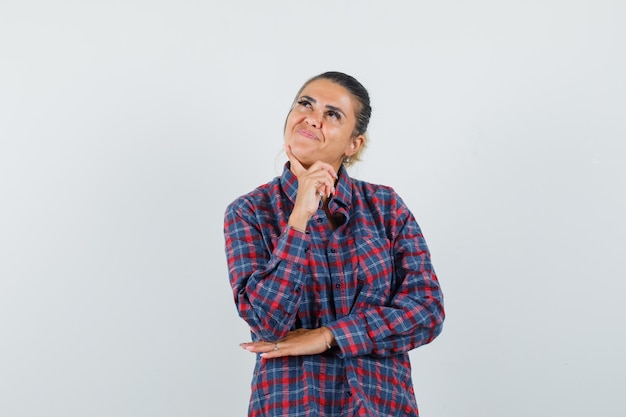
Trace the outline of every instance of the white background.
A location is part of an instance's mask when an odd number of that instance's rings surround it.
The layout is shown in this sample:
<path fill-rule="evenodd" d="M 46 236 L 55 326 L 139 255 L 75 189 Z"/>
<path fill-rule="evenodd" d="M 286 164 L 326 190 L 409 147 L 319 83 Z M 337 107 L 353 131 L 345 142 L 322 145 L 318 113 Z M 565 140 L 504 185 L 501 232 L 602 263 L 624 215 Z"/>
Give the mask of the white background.
<path fill-rule="evenodd" d="M 625 416 L 623 396 L 626 385 L 624 284 L 626 157 L 626 3 L 622 1 L 274 1 L 0 1 L 0 415 L 4 417 L 244 416 L 246 412 L 253 358 L 237 346 L 249 338 L 246 326 L 237 316 L 228 282 L 222 235 L 223 211 L 229 202 L 280 173 L 285 157 L 281 154 L 283 121 L 296 91 L 309 76 L 336 69 L 355 75 L 371 91 L 373 112 L 366 160 L 351 171 L 354 177 L 393 186 L 411 207 L 425 233 L 446 298 L 448 317 L 442 335 L 431 345 L 412 351 L 416 392 L 423 417 Z"/>

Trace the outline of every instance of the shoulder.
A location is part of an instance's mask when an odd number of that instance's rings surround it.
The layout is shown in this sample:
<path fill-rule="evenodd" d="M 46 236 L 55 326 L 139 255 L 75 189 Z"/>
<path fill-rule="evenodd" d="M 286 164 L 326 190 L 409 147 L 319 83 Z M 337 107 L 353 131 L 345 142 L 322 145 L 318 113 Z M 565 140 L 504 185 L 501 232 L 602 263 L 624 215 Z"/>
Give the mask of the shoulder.
<path fill-rule="evenodd" d="M 415 220 L 410 210 L 402 199 L 392 186 L 372 183 L 360 180 L 353 180 L 353 209 L 361 214 L 368 224 L 370 229 L 378 229 L 380 235 L 386 235 L 390 240 L 394 240 L 399 234 L 401 229 L 409 223 L 413 223 Z"/>
<path fill-rule="evenodd" d="M 246 214 L 252 214 L 269 208 L 272 206 L 272 202 L 277 196 L 279 188 L 279 182 L 278 177 L 265 184 L 261 185 L 249 192 L 238 197 L 226 207 L 226 215 L 237 215 L 242 217 L 246 217 Z"/>
<path fill-rule="evenodd" d="M 366 205 L 377 207 L 379 210 L 385 208 L 395 208 L 405 205 L 401 198 L 392 186 L 373 183 L 357 179 L 352 179 L 353 187 L 353 193 L 356 198 Z"/>

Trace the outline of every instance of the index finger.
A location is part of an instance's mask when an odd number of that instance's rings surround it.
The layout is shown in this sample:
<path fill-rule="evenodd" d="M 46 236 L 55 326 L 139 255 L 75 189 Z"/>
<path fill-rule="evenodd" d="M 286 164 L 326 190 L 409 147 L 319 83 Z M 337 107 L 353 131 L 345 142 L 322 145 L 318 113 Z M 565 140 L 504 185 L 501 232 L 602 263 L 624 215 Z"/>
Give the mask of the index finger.
<path fill-rule="evenodd" d="M 306 172 L 306 170 L 297 158 L 293 154 L 291 150 L 291 146 L 289 145 L 285 145 L 284 149 L 290 162 L 291 170 L 292 168 L 293 172 L 296 176 L 297 177 Z"/>

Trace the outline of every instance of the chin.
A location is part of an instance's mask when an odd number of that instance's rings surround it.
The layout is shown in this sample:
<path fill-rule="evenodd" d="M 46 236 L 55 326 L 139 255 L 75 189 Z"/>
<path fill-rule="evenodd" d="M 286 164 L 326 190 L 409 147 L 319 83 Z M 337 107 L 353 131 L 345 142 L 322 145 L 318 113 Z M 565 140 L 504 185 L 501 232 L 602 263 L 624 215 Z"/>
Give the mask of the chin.
<path fill-rule="evenodd" d="M 312 155 L 311 149 L 305 145 L 307 144 L 298 143 L 298 141 L 293 141 L 288 145 L 291 146 L 292 153 L 302 162 Z"/>

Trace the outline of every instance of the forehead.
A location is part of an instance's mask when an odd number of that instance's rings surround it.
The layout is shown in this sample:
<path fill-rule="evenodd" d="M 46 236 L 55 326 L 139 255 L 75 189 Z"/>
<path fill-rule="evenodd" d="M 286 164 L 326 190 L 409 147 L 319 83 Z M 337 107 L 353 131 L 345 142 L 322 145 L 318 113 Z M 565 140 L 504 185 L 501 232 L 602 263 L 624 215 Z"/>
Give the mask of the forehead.
<path fill-rule="evenodd" d="M 347 115 L 354 115 L 355 113 L 356 104 L 355 100 L 348 90 L 338 84 L 326 79 L 319 79 L 311 82 L 305 86 L 299 96 L 308 96 L 316 100 L 319 105 L 324 106 L 328 105 L 340 108 Z"/>

